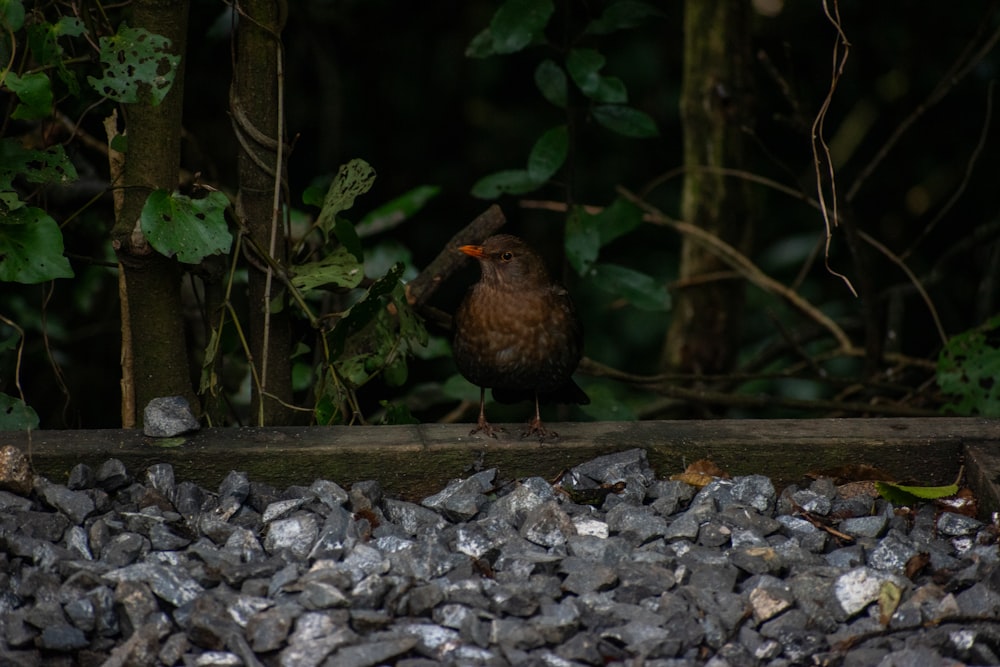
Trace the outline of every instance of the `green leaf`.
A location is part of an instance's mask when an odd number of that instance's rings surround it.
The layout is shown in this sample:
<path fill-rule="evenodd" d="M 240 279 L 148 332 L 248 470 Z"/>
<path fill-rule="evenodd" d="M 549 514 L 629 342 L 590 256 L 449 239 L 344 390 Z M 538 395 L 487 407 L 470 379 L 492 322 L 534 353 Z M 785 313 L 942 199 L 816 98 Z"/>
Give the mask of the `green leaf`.
<path fill-rule="evenodd" d="M 664 285 L 649 275 L 618 265 L 607 263 L 600 263 L 593 266 L 589 274 L 593 279 L 594 283 L 610 293 L 623 298 L 639 309 L 650 311 L 664 311 L 669 310 L 671 302 L 669 293 Z"/>
<path fill-rule="evenodd" d="M 86 32 L 86 28 L 79 18 L 68 16 L 62 16 L 54 24 L 43 21 L 33 21 L 29 23 L 26 30 L 28 47 L 35 61 L 44 68 L 50 68 L 54 69 L 60 80 L 65 84 L 70 95 L 75 97 L 79 95 L 80 90 L 76 73 L 68 68 L 63 49 L 59 42 L 60 37 L 77 37 Z"/>
<path fill-rule="evenodd" d="M 533 191 L 543 184 L 532 177 L 528 170 L 504 170 L 481 178 L 475 183 L 471 191 L 472 196 L 484 199 L 494 199 L 504 194 L 521 194 Z"/>
<path fill-rule="evenodd" d="M 605 63 L 605 57 L 594 49 L 571 49 L 567 57 L 567 68 L 575 83 L 586 96 L 596 101 L 611 104 L 623 103 L 627 101 L 627 92 L 622 81 L 616 77 L 603 76 L 599 73 Z"/>
<path fill-rule="evenodd" d="M 550 59 L 546 59 L 541 62 L 536 69 L 534 75 L 535 82 L 545 99 L 559 108 L 566 108 L 568 95 L 566 74 L 560 66 Z"/>
<path fill-rule="evenodd" d="M 543 32 L 554 10 L 554 3 L 550 0 L 506 0 L 498 9 L 492 18 L 488 31 L 480 32 L 472 41 L 466 51 L 466 55 L 472 57 L 483 57 L 491 55 L 514 53 L 535 42 L 543 40 Z"/>
<path fill-rule="evenodd" d="M 590 22 L 585 29 L 585 34 L 598 35 L 607 34 L 615 31 L 639 26 L 644 24 L 649 17 L 658 17 L 664 14 L 658 9 L 645 3 L 634 0 L 622 0 L 608 6 L 599 18 Z"/>
<path fill-rule="evenodd" d="M 405 355 L 397 351 L 385 364 L 381 371 L 386 384 L 391 387 L 400 387 L 404 385 L 408 378 L 408 365 Z"/>
<path fill-rule="evenodd" d="M 475 58 L 485 58 L 496 54 L 493 44 L 493 37 L 490 28 L 488 27 L 480 31 L 470 42 L 465 51 L 466 57 Z"/>
<path fill-rule="evenodd" d="M 60 278 L 68 278 L 74 275 L 69 263 L 63 253 L 63 238 L 58 223 L 42 210 L 34 207 L 22 207 L 12 211 L 0 213 L 0 281 L 34 284 Z"/>
<path fill-rule="evenodd" d="M 403 264 L 397 264 L 383 277 L 373 282 L 363 297 L 347 310 L 327 337 L 328 339 L 331 358 L 336 359 L 342 355 L 348 338 L 366 326 L 385 305 L 381 297 L 391 293 L 396 286 L 403 271 Z"/>
<path fill-rule="evenodd" d="M 950 397 L 951 401 L 943 407 L 944 411 L 966 416 L 1000 417 L 1000 316 L 995 316 L 980 326 L 952 337 L 940 353 L 937 366 L 937 382 L 943 393 Z"/>
<path fill-rule="evenodd" d="M 632 203 L 622 198 L 617 198 L 612 204 L 597 214 L 589 214 L 579 206 L 572 209 L 567 222 L 565 245 L 567 259 L 579 275 L 584 275 L 597 259 L 600 248 L 633 230 L 642 223 L 642 211 Z"/>
<path fill-rule="evenodd" d="M 635 108 L 619 104 L 596 105 L 592 110 L 592 114 L 597 122 L 603 126 L 623 136 L 638 138 L 645 138 L 658 136 L 659 132 L 653 119 L 645 113 Z"/>
<path fill-rule="evenodd" d="M 384 408 L 385 412 L 382 421 L 382 425 L 391 425 L 416 424 L 421 423 L 411 413 L 408 407 L 404 404 L 381 400 L 380 405 Z"/>
<path fill-rule="evenodd" d="M 164 256 L 170 257 L 176 255 L 179 261 L 190 264 L 196 264 L 206 257 L 215 254 L 227 254 L 231 248 L 232 236 L 225 219 L 225 211 L 228 205 L 228 198 L 222 192 L 211 192 L 205 197 L 197 199 L 164 190 L 156 190 L 147 198 L 140 216 L 141 230 L 153 247 Z"/>
<path fill-rule="evenodd" d="M 346 288 L 353 288 L 359 285 L 364 276 L 363 266 L 359 263 L 355 256 L 344 247 L 339 247 L 331 253 L 320 260 L 295 266 L 291 283 L 300 290 L 310 290 L 320 286 L 331 284 Z"/>
<path fill-rule="evenodd" d="M 930 487 L 902 485 L 884 481 L 875 481 L 875 488 L 883 498 L 897 505 L 913 505 L 922 500 L 930 500 L 948 497 L 957 494 L 959 489 L 957 484 Z"/>
<path fill-rule="evenodd" d="M 52 33 L 57 37 L 61 36 L 74 37 L 78 37 L 87 32 L 85 24 L 78 18 L 70 16 L 61 16 L 52 27 Z"/>
<path fill-rule="evenodd" d="M 103 75 L 100 79 L 88 75 L 88 80 L 93 89 L 106 98 L 122 103 L 148 103 L 154 106 L 158 105 L 170 91 L 180 62 L 180 56 L 170 53 L 171 41 L 167 38 L 150 32 L 142 28 L 130 28 L 123 22 L 116 35 L 101 38 L 99 44 Z"/>
<path fill-rule="evenodd" d="M 358 234 L 353 224 L 345 218 L 338 216 L 335 221 L 333 232 L 342 245 L 353 255 L 358 262 L 363 262 L 364 256 L 362 245 Z"/>
<path fill-rule="evenodd" d="M 563 165 L 567 156 L 569 140 L 568 129 L 566 125 L 560 125 L 547 131 L 538 139 L 533 147 L 528 160 L 528 174 L 530 179 L 538 183 L 543 183 L 553 176 Z"/>
<path fill-rule="evenodd" d="M 363 217 L 356 227 L 359 236 L 367 236 L 392 229 L 417 213 L 432 199 L 442 191 L 440 186 L 423 185 L 412 189 L 401 195 L 378 207 Z"/>
<path fill-rule="evenodd" d="M 29 406 L 19 399 L 0 393 L 0 431 L 24 431 L 37 429 L 39 424 L 37 413 Z"/>
<path fill-rule="evenodd" d="M 25 148 L 15 139 L 2 139 L 0 143 L 0 190 L 13 190 L 13 179 L 19 176 L 32 183 L 56 183 L 65 184 L 76 180 L 77 172 L 62 146 L 58 144 L 39 151 Z"/>
<path fill-rule="evenodd" d="M 392 301 L 395 307 L 399 324 L 399 335 L 406 342 L 408 350 L 427 345 L 429 338 L 428 332 L 423 322 L 410 305 L 406 297 L 404 284 L 400 283 L 394 289 L 392 295 Z"/>
<path fill-rule="evenodd" d="M 356 158 L 341 166 L 329 187 L 323 202 L 322 208 L 317 219 L 317 224 L 327 237 L 335 230 L 337 215 L 353 207 L 355 198 L 370 191 L 376 177 L 376 171 L 364 160 Z"/>
<path fill-rule="evenodd" d="M 611 204 L 602 211 L 594 216 L 595 222 L 600 239 L 600 243 L 602 247 L 633 230 L 643 223 L 642 210 L 635 204 L 625 199 L 618 197 Z"/>
<path fill-rule="evenodd" d="M 128 136 L 123 134 L 118 134 L 113 137 L 110 142 L 110 148 L 123 154 L 128 152 Z"/>
<path fill-rule="evenodd" d="M 12 118 L 23 120 L 34 120 L 46 118 L 52 114 L 53 96 L 49 77 L 42 72 L 24 74 L 23 78 L 12 72 L 6 76 L 5 84 L 18 98 L 20 102 L 12 114 Z"/>
<path fill-rule="evenodd" d="M 24 24 L 25 14 L 24 8 L 21 0 L 0 0 L 0 25 L 6 32 L 17 32 L 21 30 Z"/>
<path fill-rule="evenodd" d="M 343 389 L 332 375 L 332 371 L 324 372 L 318 384 L 320 388 L 317 392 L 317 399 L 314 408 L 314 415 L 317 425 L 329 425 L 343 420 L 340 408 L 345 394 Z"/>

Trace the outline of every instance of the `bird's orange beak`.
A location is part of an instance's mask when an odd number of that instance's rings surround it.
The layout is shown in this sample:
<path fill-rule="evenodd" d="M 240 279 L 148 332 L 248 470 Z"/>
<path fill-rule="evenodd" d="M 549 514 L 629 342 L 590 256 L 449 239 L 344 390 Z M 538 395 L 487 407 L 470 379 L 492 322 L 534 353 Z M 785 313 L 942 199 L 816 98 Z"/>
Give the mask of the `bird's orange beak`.
<path fill-rule="evenodd" d="M 459 251 L 465 254 L 478 259 L 485 257 L 484 251 L 482 246 L 472 245 L 466 245 L 458 248 Z"/>

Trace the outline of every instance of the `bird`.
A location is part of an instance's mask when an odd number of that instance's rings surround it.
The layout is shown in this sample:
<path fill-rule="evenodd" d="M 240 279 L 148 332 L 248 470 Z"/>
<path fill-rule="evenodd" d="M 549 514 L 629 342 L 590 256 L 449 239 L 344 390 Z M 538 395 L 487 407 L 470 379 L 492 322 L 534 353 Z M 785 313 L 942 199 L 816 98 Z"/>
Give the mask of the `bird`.
<path fill-rule="evenodd" d="M 583 331 L 567 289 L 551 280 L 541 257 L 521 239 L 512 235 L 501 234 L 488 237 L 479 245 L 462 245 L 457 250 L 478 260 L 482 279 L 469 288 L 454 317 L 453 357 L 460 374 L 480 388 L 480 408 L 477 425 L 469 434 L 480 432 L 495 438 L 504 429 L 490 425 L 485 416 L 485 392 L 488 387 L 496 400 L 505 403 L 535 400 L 535 413 L 522 437 L 537 435 L 540 442 L 559 434 L 544 427 L 540 415 L 540 403 L 564 403 L 589 404 L 589 397 L 571 378 L 582 357 Z"/>

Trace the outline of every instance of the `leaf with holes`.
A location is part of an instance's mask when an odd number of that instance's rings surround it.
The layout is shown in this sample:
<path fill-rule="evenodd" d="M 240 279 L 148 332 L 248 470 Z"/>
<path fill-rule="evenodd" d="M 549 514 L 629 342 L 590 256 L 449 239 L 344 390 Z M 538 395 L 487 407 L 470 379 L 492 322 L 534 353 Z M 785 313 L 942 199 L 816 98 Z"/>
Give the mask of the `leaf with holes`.
<path fill-rule="evenodd" d="M 360 283 L 364 276 L 363 266 L 359 263 L 352 253 L 341 245 L 331 253 L 320 260 L 299 265 L 294 267 L 294 275 L 291 280 L 292 284 L 300 290 L 311 290 L 317 287 L 330 284 L 346 288 L 354 288 Z"/>
<path fill-rule="evenodd" d="M 1000 316 L 995 316 L 977 328 L 952 337 L 939 355 L 937 367 L 937 382 L 942 391 L 952 400 L 943 407 L 943 411 L 965 416 L 1000 417 Z"/>
<path fill-rule="evenodd" d="M 337 216 L 352 207 L 357 197 L 368 192 L 373 185 L 376 175 L 374 168 L 363 160 L 356 158 L 341 166 L 329 187 L 323 201 L 323 205 L 317 219 L 317 225 L 327 238 L 332 233 L 336 235 L 340 242 L 348 246 L 356 256 L 360 253 L 360 244 L 352 226 L 350 231 L 338 226 Z"/>
<path fill-rule="evenodd" d="M 0 393 L 0 431 L 24 431 L 38 429 L 39 419 L 36 412 L 22 401 L 9 395 Z"/>
<path fill-rule="evenodd" d="M 123 22 L 116 35 L 100 38 L 100 58 L 103 74 L 101 78 L 88 76 L 88 80 L 93 89 L 106 98 L 122 103 L 147 102 L 156 107 L 171 90 L 180 61 L 180 56 L 170 53 L 171 40 L 142 28 L 130 28 Z"/>
<path fill-rule="evenodd" d="M 68 183 L 77 179 L 77 172 L 60 144 L 54 145 L 42 150 L 25 149 L 16 139 L 2 139 L 0 143 L 0 190 L 13 190 L 13 179 L 19 176 L 32 183 Z"/>
<path fill-rule="evenodd" d="M 232 237 L 225 219 L 225 211 L 229 201 L 221 192 L 212 192 L 204 198 L 195 199 L 176 193 L 171 193 L 165 190 L 157 190 L 149 195 L 141 213 L 141 230 L 155 250 L 168 257 L 176 255 L 179 261 L 189 264 L 196 264 L 206 257 L 215 254 L 227 254 L 231 249 Z"/>
<path fill-rule="evenodd" d="M 22 207 L 0 213 L 0 281 L 17 282 L 27 284 L 35 284 L 59 278 L 68 278 L 74 275 L 69 263 L 63 253 L 63 237 L 57 223 L 42 210 L 34 207 Z"/>

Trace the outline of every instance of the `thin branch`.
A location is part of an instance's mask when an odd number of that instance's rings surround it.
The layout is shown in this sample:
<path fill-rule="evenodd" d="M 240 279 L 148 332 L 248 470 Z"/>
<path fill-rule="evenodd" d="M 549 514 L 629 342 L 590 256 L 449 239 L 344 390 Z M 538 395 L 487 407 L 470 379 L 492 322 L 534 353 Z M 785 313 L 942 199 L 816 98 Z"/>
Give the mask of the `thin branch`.
<path fill-rule="evenodd" d="M 925 303 L 929 311 L 934 322 L 942 344 L 946 344 L 948 339 L 941 322 L 936 309 L 928 294 L 916 276 L 909 268 L 901 258 L 897 256 L 881 243 L 866 233 L 859 230 L 859 236 L 867 243 L 875 248 L 904 272 L 910 280 L 918 292 Z"/>
<path fill-rule="evenodd" d="M 421 273 L 406 285 L 406 297 L 409 304 L 416 308 L 422 308 L 441 284 L 465 262 L 466 256 L 456 251 L 459 246 L 474 243 L 479 243 L 502 227 L 506 221 L 504 214 L 498 205 L 494 204 L 451 238 L 438 255 Z"/>
<path fill-rule="evenodd" d="M 900 254 L 900 260 L 905 260 L 930 233 L 936 226 L 950 211 L 964 193 L 970 181 L 975 166 L 985 146 L 992 117 L 993 101 L 993 96 L 995 88 L 995 80 L 991 80 L 987 88 L 986 111 L 984 120 L 978 141 L 967 163 L 963 179 L 956 190 L 944 205 L 917 236 L 906 250 Z"/>
<path fill-rule="evenodd" d="M 894 403 L 876 403 L 844 402 L 820 399 L 798 399 L 790 397 L 767 395 L 736 394 L 700 388 L 693 388 L 672 384 L 659 384 L 653 389 L 659 394 L 667 398 L 671 402 L 681 400 L 689 403 L 748 408 L 765 408 L 784 407 L 802 410 L 823 410 L 861 414 L 874 414 L 886 416 L 911 417 L 939 416 L 939 412 L 935 410 L 911 407 Z M 624 381 L 628 381 L 634 377 L 610 367 L 588 359 L 585 369 L 592 374 Z"/>
<path fill-rule="evenodd" d="M 826 232 L 824 263 L 828 272 L 842 279 L 856 298 L 857 292 L 847 277 L 832 268 L 829 261 L 829 253 L 832 236 L 832 227 L 837 225 L 839 221 L 835 172 L 829 148 L 823 136 L 825 119 L 838 84 L 844 70 L 849 52 L 850 45 L 842 27 L 839 14 L 839 4 L 837 0 L 833 0 L 833 14 L 831 14 L 828 0 L 823 0 L 824 13 L 837 30 L 838 36 L 833 49 L 833 72 L 829 90 L 814 120 L 811 130 L 812 147 L 816 173 L 817 194 Z M 826 203 L 823 173 L 821 168 L 824 160 L 827 168 L 832 205 L 832 222 Z M 839 52 L 843 44 L 843 54 Z"/>
<path fill-rule="evenodd" d="M 896 129 L 871 161 L 859 174 L 845 196 L 846 201 L 851 202 L 869 177 L 878 167 L 901 138 L 913 125 L 920 118 L 932 107 L 943 99 L 965 76 L 971 72 L 994 47 L 1000 38 L 1000 26 L 998 26 L 975 53 L 970 54 L 978 38 L 972 40 L 950 69 L 944 75 L 925 101 L 919 105 Z M 994 21 L 988 19 L 981 21 L 980 37 Z M 994 6 L 990 11 L 996 11 Z"/>
<path fill-rule="evenodd" d="M 268 256 L 275 258 L 280 226 L 284 151 L 284 80 L 282 43 L 279 38 L 275 43 L 276 59 L 276 71 L 277 133 L 272 204 L 272 213 Z M 268 302 L 264 307 L 264 316 L 261 352 L 261 399 L 258 403 L 259 412 L 258 416 L 260 425 L 264 425 L 264 396 L 267 392 L 271 325 L 271 293 L 274 280 L 274 269 L 270 264 L 265 274 L 264 294 L 268 297 Z"/>
<path fill-rule="evenodd" d="M 652 222 L 670 227 L 703 243 L 721 259 L 744 276 L 748 280 L 766 291 L 779 295 L 803 313 L 829 331 L 837 341 L 840 348 L 846 350 L 853 347 L 849 337 L 833 320 L 799 295 L 764 273 L 748 258 L 735 248 L 715 236 L 692 224 L 671 219 L 654 207 L 623 188 L 618 188 L 619 193 L 647 212 Z"/>

